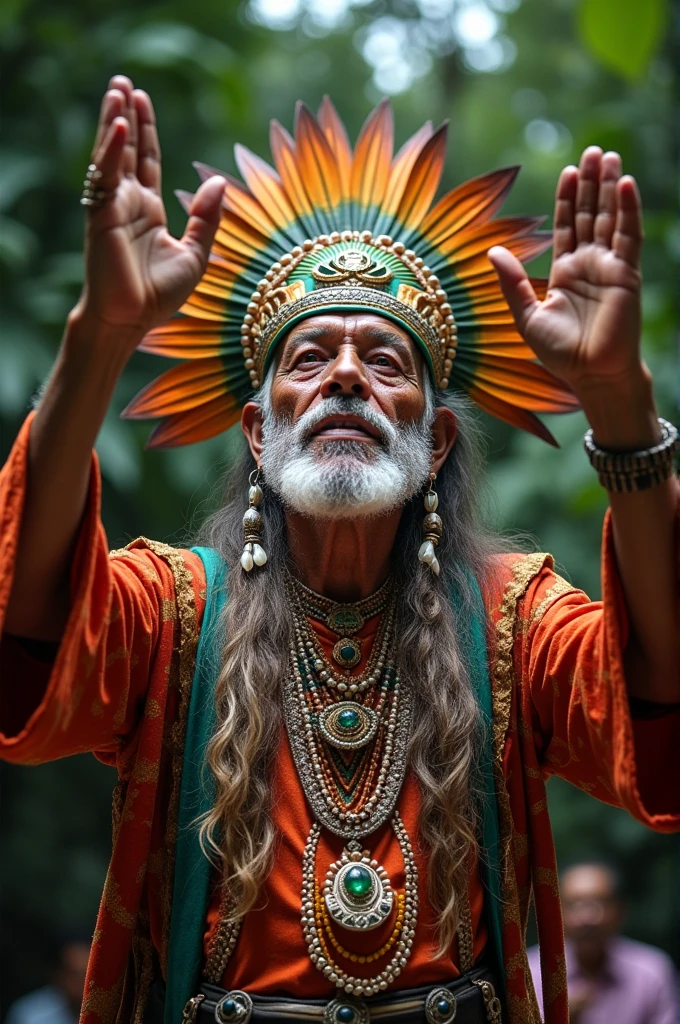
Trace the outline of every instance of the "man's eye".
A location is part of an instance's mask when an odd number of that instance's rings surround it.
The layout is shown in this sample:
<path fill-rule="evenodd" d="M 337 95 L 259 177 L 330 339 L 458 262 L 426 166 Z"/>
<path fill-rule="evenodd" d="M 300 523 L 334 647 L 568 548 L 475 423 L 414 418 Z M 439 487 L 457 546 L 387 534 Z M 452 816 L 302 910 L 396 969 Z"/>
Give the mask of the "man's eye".
<path fill-rule="evenodd" d="M 377 365 L 391 367 L 392 364 L 388 357 L 383 355 L 379 355 L 374 358 L 373 362 Z"/>
<path fill-rule="evenodd" d="M 303 354 L 300 360 L 301 363 L 308 362 L 318 362 L 320 358 L 318 354 L 314 352 L 310 351 Z"/>

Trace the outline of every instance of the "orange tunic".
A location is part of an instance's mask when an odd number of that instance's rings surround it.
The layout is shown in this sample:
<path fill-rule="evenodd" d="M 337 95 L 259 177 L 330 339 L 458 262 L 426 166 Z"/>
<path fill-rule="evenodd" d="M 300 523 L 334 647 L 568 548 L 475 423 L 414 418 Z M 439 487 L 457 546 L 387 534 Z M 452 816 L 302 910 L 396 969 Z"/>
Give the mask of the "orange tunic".
<path fill-rule="evenodd" d="M 185 725 L 204 600 L 203 562 L 193 553 L 142 540 L 109 555 L 99 512 L 99 477 L 94 459 L 89 499 L 72 566 L 72 609 L 54 665 L 46 670 L 31 664 L 9 644 L 2 645 L 16 669 L 13 679 L 4 673 L 0 744 L 1 756 L 18 763 L 37 763 L 88 749 L 118 768 L 120 779 L 114 798 L 114 846 L 96 929 L 82 1015 L 83 1024 L 141 1021 L 148 985 L 157 964 L 164 973 L 167 957 L 177 807 Z M 631 721 L 621 660 L 626 638 L 626 614 L 607 520 L 603 544 L 603 603 L 593 602 L 554 573 L 547 555 L 509 556 L 499 560 L 497 586 L 486 598 L 492 636 L 493 730 L 503 850 L 503 952 L 507 978 L 509 1023 L 540 1021 L 526 960 L 524 937 L 532 888 L 542 951 L 545 1010 L 547 1024 L 567 1024 L 566 979 L 555 858 L 545 796 L 545 777 L 554 772 L 604 800 L 627 808 L 638 820 L 660 831 L 680 830 L 679 713 L 655 721 Z M 226 978 L 228 984 L 312 996 L 332 989 L 307 960 L 298 919 L 302 850 L 311 819 L 285 741 L 277 764 L 274 817 L 281 836 L 275 868 L 266 885 L 260 907 L 248 915 Z M 29 421 L 23 428 L 0 478 L 0 517 L 3 541 L 0 563 L 0 624 L 9 595 L 25 489 Z M 400 984 L 418 984 L 454 974 L 455 956 L 432 962 L 431 912 L 421 887 L 422 905 L 414 953 Z M 373 840 L 373 849 L 398 886 L 402 883 L 400 859 L 385 830 Z M 407 779 L 398 804 L 413 837 L 419 799 L 413 779 Z M 479 880 L 473 876 L 470 884 L 478 950 L 484 942 Z M 427 852 L 418 848 L 422 879 L 427 870 Z M 322 856 L 339 853 L 332 842 Z"/>

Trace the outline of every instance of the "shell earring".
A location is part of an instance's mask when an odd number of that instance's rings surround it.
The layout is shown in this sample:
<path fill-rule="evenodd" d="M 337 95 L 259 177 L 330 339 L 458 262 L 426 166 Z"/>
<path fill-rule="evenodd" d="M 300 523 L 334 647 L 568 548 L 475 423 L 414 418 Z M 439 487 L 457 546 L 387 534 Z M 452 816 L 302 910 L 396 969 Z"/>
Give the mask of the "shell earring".
<path fill-rule="evenodd" d="M 242 567 L 246 572 L 250 572 L 254 566 L 264 566 L 267 561 L 267 555 L 260 543 L 263 524 L 262 516 L 259 510 L 262 501 L 263 493 L 258 481 L 260 477 L 260 468 L 251 472 L 249 479 L 249 507 L 243 516 L 244 538 L 244 548 L 240 559 Z"/>
<path fill-rule="evenodd" d="M 418 558 L 421 562 L 429 566 L 437 576 L 440 572 L 440 565 L 436 556 L 435 549 L 442 535 L 443 528 L 442 519 L 435 513 L 438 506 L 438 496 L 433 487 L 436 476 L 435 472 L 431 472 L 429 489 L 424 496 L 424 505 L 426 512 L 422 525 L 423 533 L 423 541 L 419 549 Z"/>

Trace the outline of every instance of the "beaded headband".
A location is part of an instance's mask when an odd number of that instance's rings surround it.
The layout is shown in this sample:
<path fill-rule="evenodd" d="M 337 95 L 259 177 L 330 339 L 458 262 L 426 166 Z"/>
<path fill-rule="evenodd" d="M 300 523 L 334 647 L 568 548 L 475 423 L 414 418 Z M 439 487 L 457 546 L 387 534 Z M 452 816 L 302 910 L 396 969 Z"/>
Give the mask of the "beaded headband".
<path fill-rule="evenodd" d="M 200 441 L 230 427 L 263 381 L 279 342 L 299 320 L 323 313 L 355 311 L 376 313 L 402 326 L 422 350 L 435 388 L 463 391 L 483 409 L 554 444 L 554 438 L 535 414 L 565 412 L 579 408 L 573 393 L 541 365 L 519 335 L 486 251 L 502 244 L 522 260 L 530 260 L 550 247 L 551 234 L 538 231 L 542 218 L 518 217 L 494 218 L 517 176 L 518 167 L 506 168 L 466 182 L 433 203 L 445 162 L 446 125 L 434 131 L 428 122 L 393 156 L 393 125 L 390 104 L 385 100 L 369 116 L 352 153 L 344 127 L 327 96 L 316 119 L 302 103 L 297 105 L 294 139 L 274 120 L 271 125 L 271 146 L 276 170 L 241 145 L 235 146 L 236 161 L 245 184 L 227 175 L 221 218 L 205 274 L 176 317 L 146 335 L 141 350 L 183 360 L 139 393 L 122 415 L 132 418 L 162 418 L 149 439 L 149 447 L 167 447 Z M 201 179 L 219 172 L 197 163 Z M 539 296 L 545 295 L 545 281 L 532 280 Z M 187 209 L 192 197 L 179 192 Z"/>

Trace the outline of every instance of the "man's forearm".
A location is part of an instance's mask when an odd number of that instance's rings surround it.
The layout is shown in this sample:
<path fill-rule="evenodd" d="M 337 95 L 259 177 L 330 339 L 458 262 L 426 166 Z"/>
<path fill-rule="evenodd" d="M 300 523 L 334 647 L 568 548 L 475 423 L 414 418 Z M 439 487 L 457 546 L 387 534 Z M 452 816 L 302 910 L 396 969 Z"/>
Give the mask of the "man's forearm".
<path fill-rule="evenodd" d="M 673 477 L 661 485 L 643 491 L 609 494 L 616 557 L 630 621 L 630 638 L 625 655 L 628 689 L 632 696 L 665 703 L 680 702 L 680 644 L 678 626 L 678 597 L 676 516 L 680 493 L 677 478 Z M 640 372 L 616 385 L 600 389 L 595 385 L 579 394 L 598 446 L 608 450 L 634 450 L 648 448 L 658 443 L 661 437 L 648 370 L 641 366 Z"/>
<path fill-rule="evenodd" d="M 69 318 L 61 349 L 39 405 L 31 430 L 28 460 L 28 482 L 13 586 L 4 626 L 8 632 L 48 640 L 60 639 L 69 609 L 69 568 L 75 541 L 87 498 L 93 445 L 104 418 L 116 384 L 132 346 L 129 339 L 120 339 L 121 329 L 108 327 L 92 320 L 79 311 L 74 311 Z"/>

